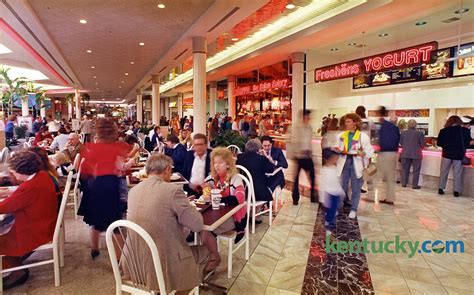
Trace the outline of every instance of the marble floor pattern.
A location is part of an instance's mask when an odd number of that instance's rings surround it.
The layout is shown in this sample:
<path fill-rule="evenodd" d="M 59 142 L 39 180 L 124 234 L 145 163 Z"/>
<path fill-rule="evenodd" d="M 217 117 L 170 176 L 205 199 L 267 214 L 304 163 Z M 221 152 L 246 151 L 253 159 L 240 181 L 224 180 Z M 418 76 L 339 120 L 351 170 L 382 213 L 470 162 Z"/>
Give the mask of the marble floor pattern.
<path fill-rule="evenodd" d="M 455 198 L 449 195 L 438 196 L 434 190 L 414 190 L 397 186 L 397 200 L 395 206 L 379 204 L 378 199 L 384 195 L 384 189 L 380 183 L 364 197 L 376 202 L 361 201 L 358 214 L 358 221 L 361 237 L 373 240 L 391 240 L 397 235 L 406 240 L 439 239 L 443 240 L 458 239 L 464 241 L 465 253 L 447 254 L 417 254 L 409 259 L 406 254 L 366 254 L 367 263 L 373 288 L 375 294 L 473 294 L 474 286 L 473 258 L 474 238 L 473 198 Z M 212 282 L 229 287 L 229 294 L 301 294 L 317 217 L 322 218 L 322 211 L 318 209 L 318 205 L 310 203 L 308 198 L 303 198 L 298 206 L 292 205 L 289 191 L 283 191 L 285 203 L 280 210 L 271 227 L 268 226 L 268 216 L 264 216 L 263 223 L 257 226 L 255 234 L 251 236 L 250 246 L 251 254 L 250 259 L 246 262 L 243 248 L 234 254 L 233 279 L 227 279 L 226 256 L 226 246 L 221 247 L 222 263 L 213 278 Z M 52 266 L 42 266 L 31 269 L 29 281 L 23 285 L 3 293 L 5 294 L 115 294 L 114 280 L 105 245 L 102 241 L 101 255 L 93 262 L 89 255 L 89 234 L 87 226 L 80 220 L 75 220 L 70 208 L 66 216 L 66 231 L 67 235 L 65 265 L 61 270 L 61 286 L 56 288 L 54 284 Z M 37 259 L 46 254 L 35 253 L 31 256 L 30 261 Z M 337 294 L 321 290 L 312 294 Z M 201 290 L 200 294 L 215 294 L 211 291 Z"/>

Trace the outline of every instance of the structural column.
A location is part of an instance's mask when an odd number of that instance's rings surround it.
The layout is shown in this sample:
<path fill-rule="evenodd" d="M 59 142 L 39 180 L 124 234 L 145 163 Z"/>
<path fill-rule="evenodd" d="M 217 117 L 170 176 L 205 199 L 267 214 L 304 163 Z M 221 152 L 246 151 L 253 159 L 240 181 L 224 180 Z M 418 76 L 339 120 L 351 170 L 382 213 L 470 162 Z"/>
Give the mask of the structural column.
<path fill-rule="evenodd" d="M 69 101 L 67 102 L 68 106 L 68 120 L 73 118 L 73 105 L 72 101 Z"/>
<path fill-rule="evenodd" d="M 152 75 L 152 105 L 151 103 L 152 111 L 152 124 L 159 126 L 160 112 L 160 108 L 161 104 L 160 102 L 160 98 L 159 85 L 160 87 L 159 80 L 159 76 L 157 75 Z"/>
<path fill-rule="evenodd" d="M 140 89 L 136 89 L 136 95 L 137 95 L 136 99 L 137 109 L 136 107 L 137 113 L 137 122 L 138 120 L 141 124 L 143 120 L 143 105 L 142 90 Z"/>
<path fill-rule="evenodd" d="M 193 129 L 194 133 L 199 133 L 206 134 L 206 72 L 207 43 L 205 37 L 193 37 L 193 92 L 194 96 L 193 101 L 193 108 L 194 118 Z"/>
<path fill-rule="evenodd" d="M 170 117 L 170 108 L 169 106 L 170 102 L 170 98 L 168 97 L 166 98 L 165 99 L 165 115 L 168 120 L 172 119 Z"/>
<path fill-rule="evenodd" d="M 211 81 L 210 84 L 210 91 L 209 95 L 210 99 L 210 106 L 209 111 L 210 117 L 214 117 L 216 112 L 216 108 L 217 90 L 217 84 L 215 81 Z"/>
<path fill-rule="evenodd" d="M 181 93 L 181 95 L 178 94 L 177 106 L 178 110 L 178 114 L 180 118 L 183 117 L 183 101 L 184 93 Z"/>
<path fill-rule="evenodd" d="M 236 103 L 234 93 L 236 77 L 234 76 L 229 76 L 227 80 L 228 88 L 228 93 L 227 91 L 228 99 L 228 116 L 232 117 L 234 120 L 236 116 Z"/>
<path fill-rule="evenodd" d="M 76 119 L 80 120 L 81 118 L 81 98 L 79 89 L 75 89 L 74 97 L 76 112 Z"/>
<path fill-rule="evenodd" d="M 294 131 L 295 126 L 302 121 L 300 114 L 303 109 L 303 97 L 304 85 L 303 81 L 304 69 L 304 53 L 300 52 L 296 52 L 291 55 L 292 65 L 292 123 L 293 121 L 292 127 L 292 131 Z"/>
<path fill-rule="evenodd" d="M 21 98 L 21 102 L 22 116 L 25 117 L 29 115 L 29 110 L 28 103 L 29 99 L 28 96 L 25 98 Z"/>

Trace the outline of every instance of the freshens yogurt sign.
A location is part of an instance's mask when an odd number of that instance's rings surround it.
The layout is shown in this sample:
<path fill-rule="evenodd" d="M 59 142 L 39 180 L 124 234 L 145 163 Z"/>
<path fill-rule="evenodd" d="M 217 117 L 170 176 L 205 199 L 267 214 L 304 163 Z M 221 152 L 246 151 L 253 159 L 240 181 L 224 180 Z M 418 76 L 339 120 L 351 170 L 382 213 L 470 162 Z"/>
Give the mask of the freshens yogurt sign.
<path fill-rule="evenodd" d="M 437 42 L 431 42 L 429 43 L 423 44 L 390 52 L 372 56 L 365 58 L 342 63 L 315 69 L 314 74 L 315 82 L 319 82 L 339 79 L 352 77 L 364 74 L 368 74 L 395 69 L 419 65 L 430 62 L 432 52 L 436 51 L 438 46 Z"/>

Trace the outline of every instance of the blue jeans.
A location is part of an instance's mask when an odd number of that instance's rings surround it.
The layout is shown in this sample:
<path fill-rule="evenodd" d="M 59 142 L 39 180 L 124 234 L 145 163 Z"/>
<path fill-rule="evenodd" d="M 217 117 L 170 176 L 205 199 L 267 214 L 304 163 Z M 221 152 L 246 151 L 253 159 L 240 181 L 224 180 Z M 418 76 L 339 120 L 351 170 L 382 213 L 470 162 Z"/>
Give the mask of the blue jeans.
<path fill-rule="evenodd" d="M 346 199 L 348 197 L 349 180 L 351 182 L 352 194 L 352 200 L 351 211 L 357 211 L 360 199 L 361 191 L 362 186 L 364 182 L 362 177 L 357 178 L 355 171 L 354 161 L 352 156 L 347 156 L 343 169 L 341 176 L 341 185 L 346 194 Z"/>
<path fill-rule="evenodd" d="M 335 223 L 336 218 L 336 214 L 339 206 L 340 198 L 341 197 L 329 194 L 328 193 L 327 197 L 329 200 L 328 204 L 330 205 L 327 209 L 326 207 L 326 213 L 325 220 L 327 223 L 327 229 L 332 230 L 336 229 L 336 221 Z"/>

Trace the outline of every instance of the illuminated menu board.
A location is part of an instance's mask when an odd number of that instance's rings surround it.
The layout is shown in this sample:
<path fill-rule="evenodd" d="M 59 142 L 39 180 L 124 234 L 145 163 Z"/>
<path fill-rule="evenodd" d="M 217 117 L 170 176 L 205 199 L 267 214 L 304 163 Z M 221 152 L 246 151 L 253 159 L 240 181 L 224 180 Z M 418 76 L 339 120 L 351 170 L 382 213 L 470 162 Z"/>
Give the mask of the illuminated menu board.
<path fill-rule="evenodd" d="M 469 75 L 474 74 L 474 58 L 472 57 L 464 57 L 463 59 L 462 55 L 469 55 L 474 53 L 474 43 L 469 43 L 471 44 L 460 45 L 460 50 L 459 54 L 457 51 L 457 47 L 454 48 L 454 57 L 459 57 L 454 61 L 453 70 L 453 76 L 458 76 Z M 461 57 L 458 56 L 461 55 Z"/>
<path fill-rule="evenodd" d="M 446 49 L 440 50 L 434 53 L 433 56 L 434 63 L 427 64 L 422 66 L 422 80 L 430 80 L 435 79 L 446 78 L 450 76 L 450 72 L 451 64 L 450 62 L 442 62 L 451 57 L 451 47 Z"/>

